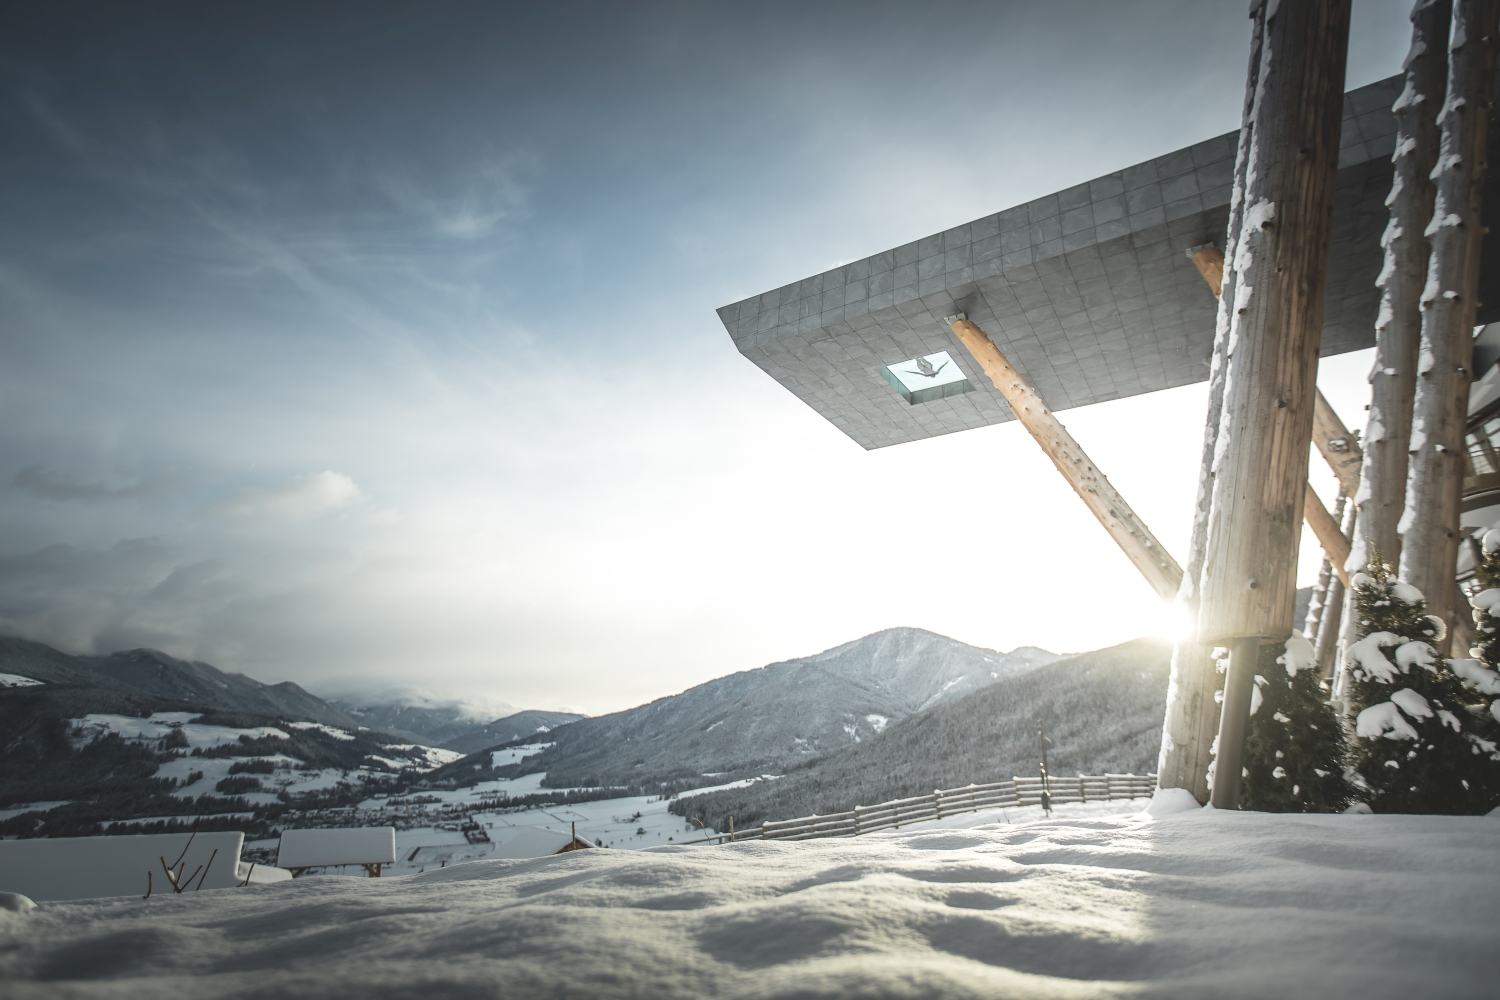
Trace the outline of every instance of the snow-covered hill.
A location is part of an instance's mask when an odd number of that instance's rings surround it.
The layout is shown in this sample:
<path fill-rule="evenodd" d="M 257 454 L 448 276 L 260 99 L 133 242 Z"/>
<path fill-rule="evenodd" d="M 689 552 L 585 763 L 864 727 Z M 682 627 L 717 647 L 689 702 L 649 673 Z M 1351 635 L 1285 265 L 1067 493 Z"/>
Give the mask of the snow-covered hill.
<path fill-rule="evenodd" d="M 318 877 L 183 895 L 41 904 L 22 913 L 0 909 L 0 978 L 18 1000 L 61 995 L 131 997 L 384 997 L 493 995 L 499 987 L 507 997 L 799 998 L 1195 997 L 1488 1000 L 1500 979 L 1500 950 L 1493 947 L 1495 899 L 1500 896 L 1500 820 L 1489 817 L 1286 815 L 1201 811 L 1161 817 L 1062 817 L 1021 824 L 887 833 L 843 840 L 580 851 L 527 861 L 479 861 L 394 879 Z"/>
<path fill-rule="evenodd" d="M 1040 760 L 1037 725 L 1044 723 L 1050 741 L 1049 761 L 1053 775 L 1116 772 L 1148 773 L 1153 770 L 1159 749 L 1172 644 L 1164 640 L 1143 639 L 1053 662 L 912 715 L 886 728 L 882 733 L 790 770 L 778 781 L 707 794 L 673 809 L 722 828 L 730 815 L 743 827 L 767 820 L 835 812 L 972 782 L 982 783 L 1035 774 Z"/>
<path fill-rule="evenodd" d="M 223 671 L 207 663 L 181 660 L 156 650 L 139 649 L 116 652 L 103 656 L 72 656 L 40 643 L 0 635 L 0 670 L 53 685 L 118 691 L 221 710 L 262 716 L 304 719 L 352 729 L 361 723 L 292 682 L 266 684 L 242 674 Z"/>
<path fill-rule="evenodd" d="M 1057 659 L 1056 655 L 1028 646 L 1006 653 L 975 647 L 920 629 L 896 627 L 813 655 L 723 677 L 627 711 L 583 720 L 554 729 L 548 737 L 555 745 L 525 765 L 532 771 L 547 771 L 547 784 L 561 786 L 669 784 L 683 788 L 777 771 L 868 739 L 911 714 L 954 699 Z M 441 776 L 475 778 L 454 768 Z"/>

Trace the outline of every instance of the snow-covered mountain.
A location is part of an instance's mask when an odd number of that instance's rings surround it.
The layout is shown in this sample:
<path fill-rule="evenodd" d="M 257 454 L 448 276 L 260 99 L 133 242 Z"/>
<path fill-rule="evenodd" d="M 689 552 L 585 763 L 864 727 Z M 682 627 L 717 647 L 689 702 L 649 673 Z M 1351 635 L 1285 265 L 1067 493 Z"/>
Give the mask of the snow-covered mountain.
<path fill-rule="evenodd" d="M 1056 660 L 1057 655 L 1028 646 L 1007 653 L 975 647 L 920 629 L 894 627 L 814 655 L 726 676 L 624 712 L 574 722 L 551 731 L 552 746 L 523 765 L 530 772 L 545 770 L 549 786 L 632 785 L 667 782 L 683 786 L 775 771 L 868 739 L 899 719 Z"/>
<path fill-rule="evenodd" d="M 1049 768 L 1053 775 L 1114 772 L 1146 773 L 1154 769 L 1160 742 L 1172 643 L 1161 639 L 1139 639 L 1116 646 L 1070 657 L 1009 678 L 893 723 L 881 734 L 796 767 L 777 780 L 693 797 L 685 807 L 674 802 L 673 811 L 702 816 L 708 824 L 724 824 L 732 814 L 743 827 L 765 820 L 830 813 L 950 787 L 1036 774 L 1040 756 L 1037 723 L 1045 724 L 1049 745 Z"/>

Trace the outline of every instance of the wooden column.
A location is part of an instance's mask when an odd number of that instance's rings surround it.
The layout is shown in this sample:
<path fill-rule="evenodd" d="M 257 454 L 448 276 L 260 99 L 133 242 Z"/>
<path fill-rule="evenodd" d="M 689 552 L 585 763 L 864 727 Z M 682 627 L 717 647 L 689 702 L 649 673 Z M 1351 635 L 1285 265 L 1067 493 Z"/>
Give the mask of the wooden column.
<path fill-rule="evenodd" d="M 1393 107 L 1397 128 L 1393 186 L 1387 200 L 1391 218 L 1382 240 L 1385 251 L 1384 265 L 1376 283 L 1383 293 L 1376 325 L 1376 358 L 1371 374 L 1372 397 L 1364 438 L 1367 456 L 1356 498 L 1357 514 L 1351 563 L 1355 571 L 1367 565 L 1372 545 L 1384 561 L 1397 564 L 1402 547 L 1397 527 L 1403 513 L 1422 313 L 1419 302 L 1427 271 L 1430 244 L 1425 231 L 1432 217 L 1435 187 L 1431 176 L 1439 144 L 1437 113 L 1444 94 L 1452 0 L 1417 0 L 1411 15 L 1413 41 L 1404 65 L 1405 87 Z"/>
<path fill-rule="evenodd" d="M 1140 572 L 1164 600 L 1171 601 L 1176 595 L 1182 580 L 1182 569 L 1094 464 L 1034 390 L 980 328 L 961 314 L 949 318 L 951 329 L 1009 403 L 1015 416 L 1037 441 L 1061 473 Z"/>
<path fill-rule="evenodd" d="M 1224 398 L 1214 462 L 1215 474 L 1202 583 L 1199 634 L 1203 641 L 1230 646 L 1230 659 L 1220 722 L 1212 802 L 1218 808 L 1237 808 L 1245 737 L 1259 643 L 1284 640 L 1291 632 L 1295 601 L 1295 574 L 1311 435 L 1341 118 L 1349 16 L 1349 0 L 1282 0 L 1257 4 L 1252 15 L 1265 26 L 1259 72 L 1255 80 L 1247 175 L 1231 197 L 1245 204 L 1239 241 L 1230 265 L 1236 279 L 1228 343 Z"/>
<path fill-rule="evenodd" d="M 1481 215 L 1493 78 L 1498 0 L 1455 0 L 1447 95 L 1438 116 L 1441 139 L 1435 174 L 1437 186 L 1432 220 L 1427 229 L 1431 244 L 1426 284 L 1421 295 L 1422 319 L 1404 515 L 1398 527 L 1401 537 L 1400 579 L 1424 593 L 1430 611 L 1451 627 L 1454 615 L 1454 576 L 1458 545 L 1473 329 L 1477 305 L 1478 268 L 1484 227 Z"/>
<path fill-rule="evenodd" d="M 1191 257 L 1215 296 L 1220 299 L 1210 369 L 1209 394 L 1187 566 L 1178 600 L 1191 625 L 1174 643 L 1158 764 L 1158 788 L 1188 790 L 1200 804 L 1208 802 L 1209 777 L 1219 720 L 1219 706 L 1215 699 L 1218 673 L 1208 644 L 1201 641 L 1195 628 L 1200 608 L 1200 587 L 1215 471 L 1214 464 L 1222 408 L 1231 316 L 1229 305 L 1235 299 L 1236 276 L 1224 273 L 1223 260 L 1234 257 L 1240 234 L 1244 203 L 1242 198 L 1231 201 L 1224 253 L 1212 254 L 1212 247 L 1198 248 Z M 1250 159 L 1253 99 L 1261 63 L 1263 23 L 1258 19 L 1252 21 L 1252 34 L 1233 188 L 1242 192 Z"/>

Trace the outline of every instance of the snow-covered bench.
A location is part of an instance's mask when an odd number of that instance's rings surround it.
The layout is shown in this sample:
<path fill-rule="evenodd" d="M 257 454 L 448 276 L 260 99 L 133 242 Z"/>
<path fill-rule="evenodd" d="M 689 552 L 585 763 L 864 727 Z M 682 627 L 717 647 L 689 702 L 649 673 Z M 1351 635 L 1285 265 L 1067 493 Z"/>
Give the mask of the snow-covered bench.
<path fill-rule="evenodd" d="M 384 866 L 395 863 L 395 827 L 382 827 L 285 830 L 282 834 L 279 847 L 277 866 L 289 870 L 295 878 L 310 869 L 360 865 L 372 877 L 379 877 Z"/>

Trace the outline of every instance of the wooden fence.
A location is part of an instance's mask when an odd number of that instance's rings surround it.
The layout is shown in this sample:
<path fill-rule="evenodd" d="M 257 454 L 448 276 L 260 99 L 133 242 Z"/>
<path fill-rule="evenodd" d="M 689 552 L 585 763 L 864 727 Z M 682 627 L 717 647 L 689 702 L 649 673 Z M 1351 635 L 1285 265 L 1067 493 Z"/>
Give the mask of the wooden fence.
<path fill-rule="evenodd" d="M 1040 805 L 1042 789 L 1041 777 L 1016 777 L 1009 781 L 971 785 L 869 806 L 858 806 L 847 812 L 775 821 L 731 833 L 711 834 L 696 843 L 720 843 L 758 839 L 797 840 L 860 835 L 979 810 Z M 1131 799 L 1151 796 L 1157 785 L 1157 775 L 1109 774 L 1049 778 L 1053 804 Z"/>

